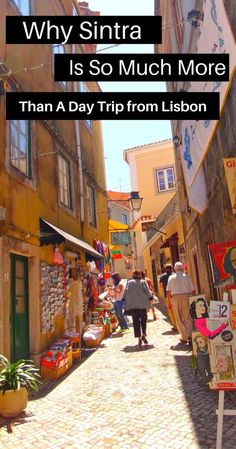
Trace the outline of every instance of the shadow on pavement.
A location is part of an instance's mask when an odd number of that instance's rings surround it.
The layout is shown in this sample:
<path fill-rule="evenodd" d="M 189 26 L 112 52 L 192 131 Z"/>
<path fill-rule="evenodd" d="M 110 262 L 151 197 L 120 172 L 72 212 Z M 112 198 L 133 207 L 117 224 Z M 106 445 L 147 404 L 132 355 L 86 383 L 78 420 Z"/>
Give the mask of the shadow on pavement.
<path fill-rule="evenodd" d="M 6 418 L 0 417 L 0 428 L 6 428 L 7 433 L 11 434 L 13 431 L 14 427 L 26 423 L 28 418 L 30 419 L 30 418 L 34 415 L 30 412 L 25 411 L 16 417 L 12 418 Z"/>
<path fill-rule="evenodd" d="M 116 333 L 112 333 L 110 336 L 110 338 L 113 338 L 111 339 L 116 338 L 121 338 L 125 335 L 124 334 L 117 332 Z"/>
<path fill-rule="evenodd" d="M 186 344 L 184 344 L 180 342 L 178 343 L 177 344 L 170 347 L 170 350 L 177 351 L 182 351 L 192 354 L 192 347 Z"/>
<path fill-rule="evenodd" d="M 43 380 L 39 390 L 40 391 L 31 393 L 30 398 L 30 400 L 36 400 L 40 399 L 44 397 L 52 391 L 72 373 L 77 369 L 93 354 L 98 350 L 96 349 L 103 349 L 107 347 L 106 344 L 106 339 L 104 339 L 100 345 L 96 347 L 92 348 L 84 347 L 82 349 L 82 357 L 80 361 L 79 360 L 74 362 L 72 366 L 69 370 L 68 372 L 58 379 L 54 380 Z M 121 338 L 125 335 L 124 334 L 117 332 L 111 334 L 110 338 Z"/>
<path fill-rule="evenodd" d="M 136 345 L 131 346 L 131 345 L 125 347 L 120 350 L 127 353 L 134 352 L 139 352 L 155 348 L 156 347 L 152 344 L 146 344 L 148 345 L 144 345 L 140 346 Z"/>
<path fill-rule="evenodd" d="M 163 332 L 162 331 L 162 335 L 174 335 L 178 334 L 178 331 L 173 329 L 174 330 L 170 330 Z"/>
<path fill-rule="evenodd" d="M 81 354 L 82 354 L 81 360 L 78 360 L 74 361 L 72 366 L 67 373 L 62 376 L 58 379 L 52 380 L 43 380 L 38 392 L 32 392 L 30 395 L 30 401 L 37 400 L 42 398 L 46 396 L 52 391 L 71 374 L 76 370 L 84 363 L 85 363 L 87 359 L 99 349 L 104 348 L 106 348 L 106 344 L 104 344 L 106 340 L 102 340 L 105 341 L 98 346 L 93 348 L 91 348 L 83 347 L 82 350 Z"/>
<path fill-rule="evenodd" d="M 106 339 L 104 339 L 100 345 L 96 347 L 92 348 L 84 347 L 82 349 L 82 356 L 81 360 L 75 361 L 74 362 L 72 366 L 69 370 L 68 372 L 58 379 L 54 380 L 43 380 L 39 390 L 38 392 L 34 392 L 30 394 L 30 400 L 36 400 L 40 399 L 44 397 L 52 391 L 72 373 L 76 370 L 93 354 L 99 349 L 103 349 L 107 347 L 106 344 Z M 121 338 L 125 335 L 124 334 L 117 332 L 111 334 L 110 338 Z"/>
<path fill-rule="evenodd" d="M 199 448 L 204 449 L 215 449 L 216 445 L 217 420 L 216 411 L 218 407 L 218 394 L 216 391 L 210 390 L 208 386 L 201 383 L 199 377 L 195 375 L 195 371 L 191 368 L 191 357 L 187 355 L 176 355 L 175 358 L 176 365 L 182 385 L 182 390 L 184 393 L 194 427 L 197 438 L 198 438 Z M 223 448 L 226 449 L 232 449 L 236 447 L 236 435 L 234 430 L 232 433 L 232 438 L 225 438 L 224 442 L 224 433 L 229 431 L 235 428 L 235 417 L 224 417 Z M 233 408 L 234 404 L 232 399 L 233 397 L 231 392 L 225 392 L 225 408 Z"/>

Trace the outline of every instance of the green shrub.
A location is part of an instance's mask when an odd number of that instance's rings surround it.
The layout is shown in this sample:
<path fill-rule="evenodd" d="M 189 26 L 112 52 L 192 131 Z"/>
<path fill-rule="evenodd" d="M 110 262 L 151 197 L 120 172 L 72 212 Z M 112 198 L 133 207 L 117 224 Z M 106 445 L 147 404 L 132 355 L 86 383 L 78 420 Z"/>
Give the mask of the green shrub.
<path fill-rule="evenodd" d="M 31 390 L 37 391 L 40 380 L 39 370 L 35 366 L 31 360 L 22 359 L 16 362 L 12 363 L 6 358 L 2 355 L 0 355 L 0 391 L 3 395 L 7 390 L 12 390 L 16 391 L 23 387 L 25 387 L 28 391 Z"/>

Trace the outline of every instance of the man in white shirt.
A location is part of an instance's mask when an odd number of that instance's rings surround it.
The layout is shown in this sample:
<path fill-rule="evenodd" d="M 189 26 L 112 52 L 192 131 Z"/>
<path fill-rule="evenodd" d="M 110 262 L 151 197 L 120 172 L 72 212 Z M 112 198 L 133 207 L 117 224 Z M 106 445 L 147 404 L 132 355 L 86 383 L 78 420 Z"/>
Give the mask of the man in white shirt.
<path fill-rule="evenodd" d="M 191 342 L 192 324 L 192 320 L 189 313 L 189 296 L 194 295 L 195 293 L 191 277 L 183 272 L 183 266 L 181 262 L 176 262 L 174 267 L 175 269 L 175 273 L 169 277 L 166 290 L 167 298 L 170 302 L 172 306 L 176 321 L 177 329 L 180 334 L 180 338 L 181 343 L 186 343 L 190 340 Z"/>

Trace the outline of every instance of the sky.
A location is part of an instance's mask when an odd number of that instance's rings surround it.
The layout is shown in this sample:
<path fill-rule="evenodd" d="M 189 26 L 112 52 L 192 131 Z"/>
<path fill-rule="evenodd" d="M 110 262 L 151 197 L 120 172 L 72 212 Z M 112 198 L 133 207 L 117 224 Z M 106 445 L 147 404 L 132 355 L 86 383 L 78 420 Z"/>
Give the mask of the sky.
<path fill-rule="evenodd" d="M 126 120 L 107 120 L 102 122 L 106 172 L 107 186 L 108 190 L 124 191 L 128 192 L 131 190 L 130 185 L 130 174 L 128 165 L 123 159 L 123 150 L 129 148 L 171 138 L 170 121 Z M 102 15 L 153 15 L 154 11 L 154 0 L 88 0 L 90 10 L 100 11 Z M 165 83 L 158 82 L 99 82 L 103 92 L 161 92 L 165 91 Z M 100 45 L 97 49 L 99 53 L 153 53 L 154 49 L 153 45 L 142 44 L 134 45 L 123 44 L 106 50 L 102 50 L 108 45 Z"/>

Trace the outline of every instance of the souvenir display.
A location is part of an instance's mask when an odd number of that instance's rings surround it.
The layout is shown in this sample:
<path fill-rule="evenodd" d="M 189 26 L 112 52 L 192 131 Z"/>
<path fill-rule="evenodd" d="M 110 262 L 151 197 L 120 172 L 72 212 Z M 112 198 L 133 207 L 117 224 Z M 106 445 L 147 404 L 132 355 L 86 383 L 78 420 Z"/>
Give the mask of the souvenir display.
<path fill-rule="evenodd" d="M 69 340 L 65 339 L 56 340 L 42 356 L 41 359 L 41 375 L 43 379 L 48 379 L 50 380 L 57 379 L 66 373 L 72 365 L 72 348 Z"/>
<path fill-rule="evenodd" d="M 209 388 L 220 390 L 236 390 L 236 340 L 235 317 L 236 308 L 227 301 L 210 301 L 210 312 L 208 312 L 208 307 L 204 295 L 190 297 L 190 314 L 194 321 L 194 325 L 197 330 L 193 332 L 192 336 L 193 344 L 193 353 L 196 358 L 197 367 L 197 371 L 203 383 L 209 384 Z"/>
<path fill-rule="evenodd" d="M 208 245 L 209 253 L 214 283 L 215 286 L 228 285 L 232 285 L 236 286 L 236 240 L 231 241 L 223 242 Z"/>
<path fill-rule="evenodd" d="M 83 335 L 83 340 L 86 346 L 89 347 L 94 347 L 98 346 L 104 337 L 105 336 L 105 332 L 103 327 L 102 326 L 98 326 L 94 324 L 89 325 Z"/>
<path fill-rule="evenodd" d="M 80 336 L 78 332 L 77 333 L 75 329 L 67 329 L 64 334 L 64 338 L 69 339 L 71 344 L 72 350 L 72 358 L 73 362 L 75 359 L 80 359 L 81 355 L 80 342 Z"/>

